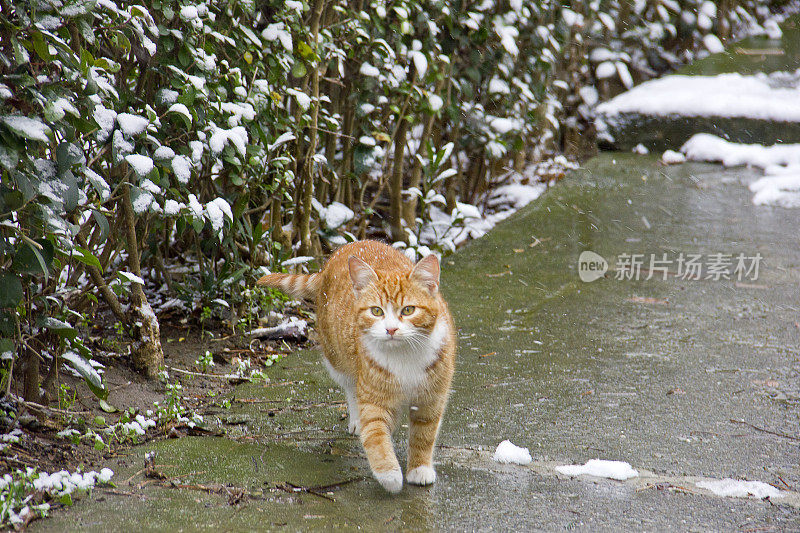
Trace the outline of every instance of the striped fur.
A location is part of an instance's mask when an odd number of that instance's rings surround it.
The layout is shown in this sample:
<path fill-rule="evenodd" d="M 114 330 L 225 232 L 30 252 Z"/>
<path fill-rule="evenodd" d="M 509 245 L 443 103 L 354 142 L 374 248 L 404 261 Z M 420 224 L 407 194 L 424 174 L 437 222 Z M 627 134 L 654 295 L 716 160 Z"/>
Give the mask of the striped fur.
<path fill-rule="evenodd" d="M 313 301 L 316 299 L 319 288 L 318 287 L 319 278 L 318 274 L 304 275 L 278 274 L 268 274 L 260 278 L 257 282 L 258 285 L 278 289 L 292 296 Z"/>
<path fill-rule="evenodd" d="M 409 409 L 409 436 L 406 477 L 411 484 L 430 485 L 436 478 L 433 462 L 433 450 L 446 404 L 455 364 L 456 329 L 446 303 L 439 291 L 439 264 L 435 257 L 430 256 L 414 264 L 396 249 L 374 241 L 360 241 L 340 247 L 330 258 L 321 272 L 310 276 L 278 274 L 265 275 L 258 284 L 277 288 L 293 295 L 315 300 L 317 321 L 316 327 L 326 366 L 334 380 L 345 390 L 350 418 L 348 430 L 359 435 L 373 474 L 385 490 L 394 493 L 402 489 L 403 475 L 392 441 L 392 434 L 403 409 Z"/>

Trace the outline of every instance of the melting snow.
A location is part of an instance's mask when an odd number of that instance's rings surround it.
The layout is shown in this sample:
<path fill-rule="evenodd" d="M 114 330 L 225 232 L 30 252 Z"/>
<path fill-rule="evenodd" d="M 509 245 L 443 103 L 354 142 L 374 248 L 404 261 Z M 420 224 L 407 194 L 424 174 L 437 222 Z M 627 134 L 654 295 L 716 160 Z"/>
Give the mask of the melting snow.
<path fill-rule="evenodd" d="M 638 477 L 638 473 L 628 462 L 593 459 L 582 465 L 567 465 L 555 467 L 559 473 L 571 476 L 588 475 L 624 481 L 631 478 Z"/>
<path fill-rule="evenodd" d="M 532 458 L 527 448 L 515 446 L 510 440 L 503 440 L 498 446 L 493 456 L 493 460 L 502 463 L 511 463 L 523 465 L 526 465 L 532 462 Z"/>
<path fill-rule="evenodd" d="M 377 77 L 380 75 L 380 71 L 376 68 L 368 63 L 365 62 L 361 65 L 360 70 L 360 74 L 371 77 Z"/>
<path fill-rule="evenodd" d="M 767 498 L 781 498 L 783 495 L 780 490 L 768 484 L 758 481 L 751 481 L 735 480 L 730 478 L 726 478 L 721 480 L 709 480 L 696 482 L 696 486 L 710 491 L 719 496 L 745 498 L 752 496 L 760 499 Z"/>
<path fill-rule="evenodd" d="M 181 103 L 173 103 L 168 110 L 168 112 L 173 112 L 182 115 L 188 119 L 189 123 L 192 123 L 193 117 L 187 106 Z"/>
<path fill-rule="evenodd" d="M 333 202 L 326 207 L 324 207 L 316 201 L 315 209 L 316 207 L 325 226 L 330 229 L 335 229 L 340 227 L 352 219 L 356 214 L 349 208 L 343 204 L 338 202 Z"/>

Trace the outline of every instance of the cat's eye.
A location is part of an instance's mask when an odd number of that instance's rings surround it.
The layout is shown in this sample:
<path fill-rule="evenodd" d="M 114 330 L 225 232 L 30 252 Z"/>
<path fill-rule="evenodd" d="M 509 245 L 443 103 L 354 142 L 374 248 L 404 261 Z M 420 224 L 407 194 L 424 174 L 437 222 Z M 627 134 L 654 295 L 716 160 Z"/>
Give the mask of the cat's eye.
<path fill-rule="evenodd" d="M 370 308 L 371 314 L 374 316 L 379 317 L 384 315 L 383 309 L 381 307 L 375 306 Z"/>
<path fill-rule="evenodd" d="M 415 312 L 415 306 L 408 305 L 408 306 L 403 307 L 401 311 L 401 316 L 408 316 Z"/>

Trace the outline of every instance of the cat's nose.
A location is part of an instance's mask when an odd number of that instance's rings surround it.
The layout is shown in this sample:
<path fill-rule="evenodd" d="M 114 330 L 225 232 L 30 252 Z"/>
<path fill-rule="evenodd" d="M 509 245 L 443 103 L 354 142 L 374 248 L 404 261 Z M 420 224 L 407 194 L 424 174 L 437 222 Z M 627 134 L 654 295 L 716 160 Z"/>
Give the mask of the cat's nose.
<path fill-rule="evenodd" d="M 386 328 L 386 331 L 388 335 L 393 336 L 398 330 L 398 328 L 397 327 L 394 327 L 390 328 Z"/>

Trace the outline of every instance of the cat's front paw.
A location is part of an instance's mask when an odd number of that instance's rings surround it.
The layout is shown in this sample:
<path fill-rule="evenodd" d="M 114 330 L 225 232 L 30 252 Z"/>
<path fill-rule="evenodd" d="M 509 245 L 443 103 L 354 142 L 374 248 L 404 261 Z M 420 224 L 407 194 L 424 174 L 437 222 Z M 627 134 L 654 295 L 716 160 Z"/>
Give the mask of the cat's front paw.
<path fill-rule="evenodd" d="M 436 473 L 432 466 L 423 465 L 415 468 L 407 473 L 407 481 L 411 484 L 424 486 L 425 485 L 429 485 L 435 482 L 436 478 Z"/>
<path fill-rule="evenodd" d="M 403 483 L 403 478 L 401 470 L 398 467 L 397 469 L 384 472 L 374 472 L 374 476 L 384 489 L 391 493 L 397 493 L 401 490 Z"/>
<path fill-rule="evenodd" d="M 352 435 L 360 435 L 361 428 L 360 419 L 357 417 L 353 417 L 351 416 L 349 420 L 348 427 L 348 433 Z"/>

